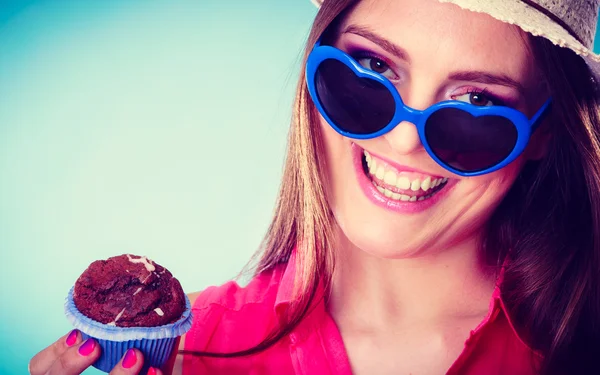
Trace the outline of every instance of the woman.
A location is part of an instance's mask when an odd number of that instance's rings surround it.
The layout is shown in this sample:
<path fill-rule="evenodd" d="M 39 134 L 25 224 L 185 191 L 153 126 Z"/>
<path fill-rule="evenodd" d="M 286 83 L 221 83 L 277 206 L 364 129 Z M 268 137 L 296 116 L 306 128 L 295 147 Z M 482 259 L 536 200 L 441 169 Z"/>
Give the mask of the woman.
<path fill-rule="evenodd" d="M 600 374 L 600 280 L 600 124 L 598 92 L 600 57 L 590 52 L 600 1 L 416 0 L 325 0 L 315 21 L 308 42 L 306 66 L 299 83 L 285 169 L 275 215 L 258 258 L 254 279 L 244 289 L 233 282 L 190 295 L 194 305 L 194 326 L 180 342 L 180 350 L 168 374 Z M 97 347 L 86 357 L 78 353 L 82 339 L 77 332 L 70 348 L 64 337 L 31 359 L 31 374 L 78 374 L 100 355 Z M 144 360 L 138 351 L 131 366 L 117 365 L 111 374 L 135 374 Z"/>

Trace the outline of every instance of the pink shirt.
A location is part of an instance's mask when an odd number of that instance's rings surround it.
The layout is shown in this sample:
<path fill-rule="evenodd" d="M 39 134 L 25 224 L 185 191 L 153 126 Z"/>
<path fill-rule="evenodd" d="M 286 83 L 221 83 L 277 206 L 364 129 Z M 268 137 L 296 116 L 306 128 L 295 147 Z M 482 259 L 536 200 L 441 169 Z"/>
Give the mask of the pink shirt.
<path fill-rule="evenodd" d="M 293 255 L 289 262 L 257 276 L 244 289 L 232 281 L 221 286 L 208 288 L 199 295 L 193 307 L 194 324 L 185 339 L 184 348 L 188 350 L 227 352 L 247 349 L 257 344 L 270 332 L 290 302 L 294 281 L 295 264 Z M 336 324 L 327 311 L 324 302 L 318 302 L 316 307 L 290 334 L 266 351 L 252 356 L 235 358 L 184 357 L 183 375 L 213 374 L 218 375 L 300 374 L 305 375 L 351 375 L 351 369 L 342 338 Z M 466 340 L 463 351 L 448 371 L 447 375 L 533 375 L 532 352 L 521 340 L 512 326 L 500 297 L 500 292 L 497 287 L 492 296 L 487 317 L 474 329 Z"/>

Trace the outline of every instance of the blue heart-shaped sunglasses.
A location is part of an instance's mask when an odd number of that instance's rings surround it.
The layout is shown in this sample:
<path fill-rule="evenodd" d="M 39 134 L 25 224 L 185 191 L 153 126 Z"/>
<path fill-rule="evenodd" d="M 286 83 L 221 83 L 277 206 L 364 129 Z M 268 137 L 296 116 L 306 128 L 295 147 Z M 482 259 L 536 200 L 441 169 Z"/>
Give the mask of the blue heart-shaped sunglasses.
<path fill-rule="evenodd" d="M 460 176 L 474 176 L 493 172 L 509 164 L 523 152 L 533 132 L 538 126 L 550 106 L 550 98 L 531 119 L 518 110 L 504 106 L 479 106 L 455 100 L 439 102 L 422 111 L 406 106 L 394 85 L 384 76 L 364 67 L 346 53 L 334 47 L 323 45 L 318 42 L 309 55 L 306 66 L 307 85 L 312 99 L 320 113 L 337 132 L 344 136 L 357 139 L 370 139 L 387 133 L 403 121 L 412 122 L 416 127 L 422 144 L 431 157 L 444 168 Z"/>

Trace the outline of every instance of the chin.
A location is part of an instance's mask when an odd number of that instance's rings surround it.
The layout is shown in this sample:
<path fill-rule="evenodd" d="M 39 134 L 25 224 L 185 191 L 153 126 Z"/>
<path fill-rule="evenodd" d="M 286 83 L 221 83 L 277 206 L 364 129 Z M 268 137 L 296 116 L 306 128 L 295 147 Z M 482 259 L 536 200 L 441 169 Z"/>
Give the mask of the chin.
<path fill-rule="evenodd" d="M 336 209 L 334 215 L 337 225 L 337 232 L 338 240 L 342 248 L 354 248 L 374 257 L 386 259 L 403 259 L 417 257 L 424 255 L 433 247 L 432 243 L 436 242 L 436 234 L 430 230 L 424 231 L 411 225 L 409 220 L 385 220 L 375 214 L 370 215 L 350 209 Z M 342 206 L 356 208 L 357 202 L 353 206 L 348 205 Z"/>

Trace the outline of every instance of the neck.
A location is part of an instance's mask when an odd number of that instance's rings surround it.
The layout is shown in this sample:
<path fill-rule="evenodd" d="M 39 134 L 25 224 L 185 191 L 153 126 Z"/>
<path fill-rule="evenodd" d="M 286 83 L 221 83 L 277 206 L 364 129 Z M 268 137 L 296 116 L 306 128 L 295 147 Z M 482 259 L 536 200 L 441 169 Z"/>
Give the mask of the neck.
<path fill-rule="evenodd" d="M 329 311 L 338 324 L 366 325 L 364 329 L 374 330 L 385 329 L 404 324 L 420 324 L 437 323 L 454 319 L 470 319 L 484 316 L 488 310 L 495 283 L 495 270 L 483 265 L 479 255 L 477 238 L 471 238 L 441 251 L 433 249 L 427 254 L 417 258 L 397 259 L 383 259 L 367 253 L 355 247 L 344 237 L 338 243 L 336 265 L 333 277 L 328 304 Z"/>

